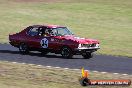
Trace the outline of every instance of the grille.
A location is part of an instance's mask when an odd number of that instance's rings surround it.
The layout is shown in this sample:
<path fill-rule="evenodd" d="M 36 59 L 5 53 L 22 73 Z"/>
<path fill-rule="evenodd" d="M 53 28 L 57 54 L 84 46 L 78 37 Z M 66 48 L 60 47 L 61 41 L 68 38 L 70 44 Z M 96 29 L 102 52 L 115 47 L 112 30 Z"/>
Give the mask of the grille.
<path fill-rule="evenodd" d="M 95 42 L 94 44 L 82 44 L 82 47 L 87 47 L 87 48 L 91 47 L 95 47 L 96 46 Z"/>
<path fill-rule="evenodd" d="M 94 44 L 91 44 L 91 47 L 95 47 L 96 46 L 95 42 Z"/>

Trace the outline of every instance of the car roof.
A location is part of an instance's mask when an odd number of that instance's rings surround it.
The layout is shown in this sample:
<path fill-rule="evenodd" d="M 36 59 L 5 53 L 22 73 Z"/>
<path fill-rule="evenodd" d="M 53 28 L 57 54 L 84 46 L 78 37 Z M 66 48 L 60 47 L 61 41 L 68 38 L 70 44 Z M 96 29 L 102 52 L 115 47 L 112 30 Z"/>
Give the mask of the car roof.
<path fill-rule="evenodd" d="M 65 26 L 53 25 L 34 25 L 31 27 L 43 27 L 52 28 L 65 27 Z"/>

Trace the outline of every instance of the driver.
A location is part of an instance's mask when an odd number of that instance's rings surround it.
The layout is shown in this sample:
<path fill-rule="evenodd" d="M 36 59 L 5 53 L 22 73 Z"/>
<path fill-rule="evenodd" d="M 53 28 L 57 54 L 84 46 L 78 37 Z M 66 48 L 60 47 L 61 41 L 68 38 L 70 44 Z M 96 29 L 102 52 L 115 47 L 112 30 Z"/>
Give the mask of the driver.
<path fill-rule="evenodd" d="M 48 36 L 52 35 L 52 30 L 50 29 L 46 29 L 44 33 L 43 34 L 44 36 Z"/>

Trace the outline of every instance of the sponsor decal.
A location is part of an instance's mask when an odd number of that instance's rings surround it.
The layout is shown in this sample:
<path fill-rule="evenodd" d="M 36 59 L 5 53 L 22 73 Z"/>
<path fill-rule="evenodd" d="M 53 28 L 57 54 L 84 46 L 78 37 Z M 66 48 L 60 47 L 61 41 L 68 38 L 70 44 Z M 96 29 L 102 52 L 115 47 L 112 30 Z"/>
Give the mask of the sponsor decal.
<path fill-rule="evenodd" d="M 43 49 L 44 48 L 48 48 L 48 39 L 44 38 L 43 38 L 40 43 Z"/>
<path fill-rule="evenodd" d="M 81 85 L 83 86 L 94 85 L 106 85 L 106 86 L 110 85 L 123 86 L 130 86 L 131 84 L 131 80 L 127 79 L 110 79 L 106 80 L 108 79 L 102 80 L 95 80 L 89 79 L 89 72 L 84 70 L 84 68 L 82 68 L 82 75 L 79 80 Z"/>
<path fill-rule="evenodd" d="M 55 39 L 51 38 L 51 41 L 55 41 Z"/>

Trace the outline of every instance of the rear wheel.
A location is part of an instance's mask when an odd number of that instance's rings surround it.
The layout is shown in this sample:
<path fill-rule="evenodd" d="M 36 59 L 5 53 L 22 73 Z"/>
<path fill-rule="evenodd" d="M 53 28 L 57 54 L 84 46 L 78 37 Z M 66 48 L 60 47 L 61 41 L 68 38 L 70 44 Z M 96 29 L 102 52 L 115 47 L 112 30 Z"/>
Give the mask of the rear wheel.
<path fill-rule="evenodd" d="M 61 51 L 61 55 L 65 58 L 72 58 L 73 56 L 72 50 L 68 47 L 63 47 Z"/>
<path fill-rule="evenodd" d="M 93 57 L 93 53 L 85 53 L 81 55 L 86 59 L 89 59 Z"/>
<path fill-rule="evenodd" d="M 20 53 L 25 54 L 29 53 L 29 51 L 28 47 L 25 43 L 21 43 L 19 46 L 19 49 Z"/>

